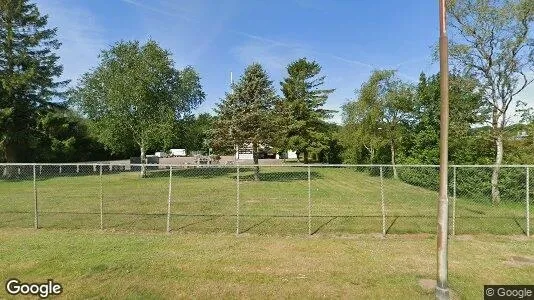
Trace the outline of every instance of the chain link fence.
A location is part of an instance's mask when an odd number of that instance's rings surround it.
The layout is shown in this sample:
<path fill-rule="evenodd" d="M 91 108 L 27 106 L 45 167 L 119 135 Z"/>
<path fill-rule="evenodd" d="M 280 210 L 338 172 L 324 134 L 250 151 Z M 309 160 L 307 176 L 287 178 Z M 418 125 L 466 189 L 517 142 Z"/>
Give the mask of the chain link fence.
<path fill-rule="evenodd" d="M 271 166 L 261 165 L 165 165 L 111 164 L 0 164 L 0 227 L 75 228 L 115 230 L 143 230 L 210 233 L 217 232 L 234 232 L 238 234 L 343 234 L 366 233 L 392 234 L 411 233 L 435 233 L 436 227 L 439 174 L 439 166 L 385 165 L 303 165 L 292 164 Z M 531 229 L 532 184 L 530 166 L 500 166 L 499 197 L 492 196 L 491 186 L 492 166 L 458 166 L 449 167 L 449 234 L 477 234 L 530 235 Z"/>

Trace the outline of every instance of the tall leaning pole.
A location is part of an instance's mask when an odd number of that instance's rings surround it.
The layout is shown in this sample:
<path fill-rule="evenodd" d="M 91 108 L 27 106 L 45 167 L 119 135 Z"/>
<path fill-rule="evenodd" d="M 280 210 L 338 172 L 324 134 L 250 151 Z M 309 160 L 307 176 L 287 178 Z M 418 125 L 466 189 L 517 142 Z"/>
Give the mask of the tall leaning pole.
<path fill-rule="evenodd" d="M 448 79 L 449 75 L 448 64 L 448 43 L 446 17 L 446 0 L 439 0 L 440 39 L 439 42 L 440 68 L 440 90 L 441 100 L 440 123 L 440 163 L 439 176 L 440 186 L 439 190 L 437 236 L 437 273 L 436 300 L 449 299 L 448 274 L 448 140 L 449 106 L 449 84 Z"/>

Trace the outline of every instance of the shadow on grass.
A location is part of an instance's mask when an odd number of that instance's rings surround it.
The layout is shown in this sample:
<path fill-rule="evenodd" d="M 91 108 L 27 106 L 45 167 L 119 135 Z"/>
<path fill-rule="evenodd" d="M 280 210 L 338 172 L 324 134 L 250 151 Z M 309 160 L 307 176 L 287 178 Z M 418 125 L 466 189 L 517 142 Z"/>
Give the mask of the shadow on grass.
<path fill-rule="evenodd" d="M 486 213 L 482 211 L 469 208 L 463 208 L 464 210 L 480 215 L 485 215 Z"/>
<path fill-rule="evenodd" d="M 202 167 L 198 168 L 194 167 L 190 168 L 173 169 L 172 173 L 173 177 L 188 178 L 195 178 L 195 177 L 208 179 L 209 178 L 221 177 L 226 176 L 230 174 L 237 174 L 237 167 L 214 167 L 213 168 L 207 167 Z M 240 172 L 245 172 L 253 169 L 247 168 L 240 168 Z M 168 177 L 168 169 L 166 172 Z"/>
<path fill-rule="evenodd" d="M 291 171 L 287 172 L 283 171 L 281 172 L 260 172 L 259 177 L 259 181 L 270 182 L 278 182 L 299 181 L 308 181 L 308 171 Z M 249 175 L 240 176 L 240 181 L 254 181 L 254 174 L 247 174 Z M 312 180 L 319 179 L 323 177 L 322 175 L 316 172 L 310 172 L 310 177 Z"/>
<path fill-rule="evenodd" d="M 337 217 L 334 217 L 330 218 L 330 219 L 319 226 L 317 228 L 315 231 L 311 232 L 311 235 L 313 235 L 320 231 L 321 229 L 336 219 L 337 219 Z"/>
<path fill-rule="evenodd" d="M 390 231 L 392 227 L 398 219 L 399 217 L 397 216 L 388 227 L 385 232 L 385 234 L 388 234 Z"/>
<path fill-rule="evenodd" d="M 191 222 L 185 225 L 181 226 L 175 229 L 178 230 L 184 229 L 190 226 L 199 224 L 204 223 L 215 220 L 216 219 L 223 217 L 221 216 L 211 216 L 205 219 L 193 222 Z M 174 228 L 173 230 L 170 231 L 174 231 Z"/>
<path fill-rule="evenodd" d="M 518 218 L 513 218 L 515 223 L 520 229 L 523 233 L 525 235 L 527 235 L 527 233 L 525 229 L 523 227 L 519 222 L 517 219 Z"/>
<path fill-rule="evenodd" d="M 39 182 L 57 178 L 71 178 L 91 176 L 99 176 L 100 172 L 100 165 L 64 165 L 60 166 L 56 165 L 37 165 L 35 169 L 35 178 L 37 182 Z M 2 176 L 4 167 L 0 167 L 0 182 L 18 182 L 33 181 L 33 165 L 24 165 L 22 166 L 11 166 L 11 174 L 8 176 Z M 125 173 L 130 173 L 135 171 L 125 169 L 124 165 L 114 165 L 110 166 L 106 165 L 102 167 L 102 176 L 113 174 Z"/>
<path fill-rule="evenodd" d="M 258 222 L 241 231 L 240 229 L 239 233 L 245 233 L 249 231 L 254 228 L 255 228 L 268 221 L 272 219 L 274 217 L 267 217 L 269 218 L 265 218 Z"/>
<path fill-rule="evenodd" d="M 100 166 L 86 165 L 65 165 L 60 167 L 55 165 L 36 166 L 36 181 L 43 181 L 56 178 L 94 176 L 99 176 L 100 172 Z M 237 167 L 233 166 L 225 167 L 200 167 L 192 166 L 190 167 L 173 167 L 172 177 L 185 178 L 212 178 L 225 176 L 236 173 Z M 33 180 L 33 165 L 29 165 L 19 167 L 15 165 L 9 177 L 3 177 L 0 171 L 0 182 L 20 182 Z M 133 166 L 127 170 L 124 165 L 110 166 L 104 165 L 102 169 L 102 176 L 114 174 L 140 174 L 140 167 Z M 145 179 L 169 177 L 169 168 L 164 168 L 160 169 L 154 166 L 147 166 Z M 247 172 L 252 171 L 252 168 L 240 168 L 240 172 Z"/>

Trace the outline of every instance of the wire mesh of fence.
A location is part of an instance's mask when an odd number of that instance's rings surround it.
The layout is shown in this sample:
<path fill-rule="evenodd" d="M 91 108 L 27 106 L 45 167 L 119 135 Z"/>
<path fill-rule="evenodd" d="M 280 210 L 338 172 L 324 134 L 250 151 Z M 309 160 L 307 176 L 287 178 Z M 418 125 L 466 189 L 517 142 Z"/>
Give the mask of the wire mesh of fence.
<path fill-rule="evenodd" d="M 302 165 L 298 164 L 268 165 L 153 165 L 127 164 L 0 164 L 0 227 L 69 228 L 80 228 L 114 230 L 143 230 L 210 233 L 217 232 L 233 232 L 237 234 L 331 234 L 376 233 L 385 235 L 399 233 L 436 233 L 439 165 Z M 449 231 L 450 235 L 483 233 L 512 235 L 517 234 L 530 235 L 533 184 L 530 179 L 530 166 L 501 166 L 499 170 L 499 198 L 492 194 L 491 179 L 494 166 L 471 166 L 453 165 L 449 172 Z"/>

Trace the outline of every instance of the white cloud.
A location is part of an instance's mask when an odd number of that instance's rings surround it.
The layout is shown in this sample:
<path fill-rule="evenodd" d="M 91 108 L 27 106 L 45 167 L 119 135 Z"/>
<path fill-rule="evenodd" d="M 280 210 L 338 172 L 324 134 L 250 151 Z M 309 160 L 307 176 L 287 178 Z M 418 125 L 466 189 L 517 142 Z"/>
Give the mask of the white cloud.
<path fill-rule="evenodd" d="M 63 44 L 57 53 L 61 59 L 60 61 L 64 68 L 62 79 L 72 79 L 71 84 L 75 84 L 77 79 L 84 73 L 97 64 L 100 51 L 107 47 L 106 43 L 103 37 L 104 31 L 98 24 L 94 15 L 88 10 L 68 2 L 55 0 L 38 0 L 37 5 L 41 13 L 49 16 L 48 22 L 49 26 L 58 28 L 58 40 Z"/>

